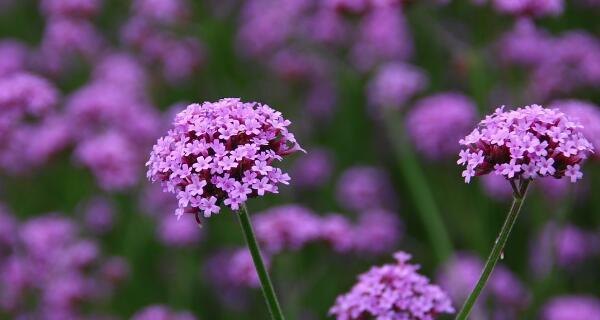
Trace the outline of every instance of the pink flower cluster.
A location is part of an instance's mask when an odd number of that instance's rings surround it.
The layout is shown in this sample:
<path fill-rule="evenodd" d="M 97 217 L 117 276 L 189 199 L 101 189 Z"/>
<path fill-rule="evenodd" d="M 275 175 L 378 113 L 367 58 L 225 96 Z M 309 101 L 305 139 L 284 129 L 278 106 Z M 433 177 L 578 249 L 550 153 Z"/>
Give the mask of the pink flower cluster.
<path fill-rule="evenodd" d="M 127 274 L 127 266 L 121 258 L 115 257 L 105 260 L 102 256 L 98 244 L 91 240 L 80 237 L 78 225 L 66 217 L 54 214 L 49 214 L 29 219 L 23 223 L 17 222 L 8 212 L 0 211 L 0 229 L 3 233 L 0 242 L 0 311 L 11 318 L 33 317 L 52 320 L 90 318 L 94 317 L 85 307 L 105 301 L 110 295 L 116 285 L 123 281 Z"/>
<path fill-rule="evenodd" d="M 154 146 L 147 164 L 148 168 L 147 177 L 153 182 L 160 181 L 165 190 L 175 194 L 180 205 L 175 214 L 180 217 L 185 212 L 197 214 L 201 212 L 207 217 L 219 212 L 221 205 L 225 205 L 236 211 L 249 198 L 262 196 L 268 193 L 278 193 L 278 183 L 288 184 L 290 179 L 288 174 L 274 166 L 274 162 L 298 150 L 302 150 L 296 141 L 293 134 L 288 131 L 289 121 L 283 118 L 281 114 L 268 106 L 258 103 L 246 103 L 234 98 L 228 98 L 212 103 L 192 104 L 176 116 L 173 123 L 174 127 L 166 136 L 160 138 Z"/>
<path fill-rule="evenodd" d="M 388 252 L 397 244 L 401 236 L 402 225 L 396 214 L 380 209 L 367 211 L 359 215 L 359 220 L 355 224 L 343 215 L 333 214 L 321 216 L 304 207 L 297 205 L 285 205 L 270 209 L 256 215 L 254 221 L 257 237 L 266 253 L 273 254 L 286 250 L 297 250 L 313 242 L 324 242 L 332 246 L 334 250 L 342 253 L 353 252 L 364 254 L 378 254 Z"/>
<path fill-rule="evenodd" d="M 339 296 L 329 313 L 339 320 L 386 319 L 434 320 L 439 314 L 451 313 L 455 311 L 447 294 L 439 287 L 430 283 L 428 278 L 418 273 L 419 266 L 408 263 L 411 257 L 408 253 L 398 252 L 394 255 L 396 264 L 388 264 L 378 267 L 374 267 L 359 276 L 357 284 L 346 294 Z"/>
<path fill-rule="evenodd" d="M 524 180 L 538 177 L 551 176 L 558 179 L 567 176 L 573 183 L 580 179 L 584 176 L 580 170 L 580 164 L 593 150 L 593 146 L 581 133 L 582 125 L 567 118 L 565 114 L 556 109 L 546 109 L 536 104 L 511 111 L 504 111 L 504 107 L 500 108 L 480 122 L 479 126 L 463 139 L 459 143 L 467 148 L 460 151 L 460 157 L 457 163 L 466 167 L 462 174 L 468 184 L 472 177 L 492 173 L 503 176 L 510 180 Z"/>

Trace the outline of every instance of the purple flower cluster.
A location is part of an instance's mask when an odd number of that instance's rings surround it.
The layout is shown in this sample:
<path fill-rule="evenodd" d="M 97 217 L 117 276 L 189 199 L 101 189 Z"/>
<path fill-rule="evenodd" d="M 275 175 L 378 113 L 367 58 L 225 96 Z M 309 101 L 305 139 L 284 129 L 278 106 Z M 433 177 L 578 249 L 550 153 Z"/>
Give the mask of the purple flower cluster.
<path fill-rule="evenodd" d="M 255 103 L 245 103 L 238 99 L 228 98 L 212 103 L 192 104 L 176 116 L 173 123 L 174 127 L 168 134 L 157 141 L 147 163 L 148 169 L 147 177 L 153 182 L 160 181 L 165 190 L 175 194 L 180 205 L 176 212 L 177 216 L 181 216 L 185 211 L 196 215 L 201 212 L 207 217 L 219 212 L 221 205 L 225 205 L 236 211 L 249 198 L 262 196 L 268 193 L 278 193 L 278 183 L 289 184 L 290 177 L 279 168 L 273 166 L 275 160 L 280 161 L 283 157 L 301 149 L 294 137 L 287 129 L 290 123 L 278 112 L 266 105 Z"/>
<path fill-rule="evenodd" d="M 406 117 L 406 129 L 413 142 L 417 150 L 430 159 L 440 159 L 455 155 L 458 150 L 458 146 L 447 141 L 457 141 L 470 131 L 475 121 L 476 117 L 476 108 L 474 103 L 467 97 L 458 93 L 449 92 L 447 93 L 440 93 L 426 97 L 416 102 L 413 108 Z"/>
<path fill-rule="evenodd" d="M 535 17 L 540 16 L 556 16 L 562 14 L 564 7 L 564 0 L 492 0 L 495 9 L 500 12 L 510 14 L 522 16 L 531 16 Z"/>
<path fill-rule="evenodd" d="M 403 252 L 397 252 L 394 256 L 396 260 L 396 264 L 388 264 L 378 267 L 374 267 L 359 276 L 357 284 L 346 294 L 339 296 L 329 312 L 339 320 L 356 320 L 369 318 L 380 319 L 416 319 L 431 320 L 444 313 L 453 313 L 454 309 L 448 296 L 441 288 L 430 283 L 428 278 L 417 273 L 419 266 L 408 263 L 410 255 Z"/>
<path fill-rule="evenodd" d="M 333 167 L 332 163 L 333 161 L 331 153 L 325 149 L 319 149 L 311 148 L 311 152 L 302 156 L 295 162 L 291 172 L 291 177 L 295 182 L 295 186 L 303 188 L 316 188 L 324 185 L 330 177 L 332 172 Z"/>
<path fill-rule="evenodd" d="M 480 122 L 479 126 L 463 139 L 459 143 L 467 148 L 460 151 L 460 158 L 457 163 L 467 167 L 462 174 L 468 184 L 472 177 L 487 174 L 493 172 L 510 180 L 524 179 L 534 179 L 538 177 L 551 176 L 558 179 L 567 176 L 573 183 L 580 179 L 583 175 L 580 170 L 580 162 L 593 152 L 593 147 L 581 132 L 582 125 L 567 118 L 565 114 L 556 109 L 547 109 L 537 105 L 533 105 L 511 111 L 504 111 L 504 107 L 500 108 Z"/>
<path fill-rule="evenodd" d="M 569 224 L 560 226 L 553 222 L 549 222 L 533 240 L 530 247 L 530 263 L 532 268 L 536 275 L 542 277 L 548 275 L 554 265 L 567 270 L 574 270 L 586 261 L 592 257 L 600 254 L 600 237 L 596 233 L 584 230 L 574 225 Z"/>
<path fill-rule="evenodd" d="M 426 87 L 428 80 L 423 71 L 416 67 L 405 63 L 393 62 L 381 66 L 376 74 L 370 81 L 367 87 L 367 94 L 370 105 L 380 108 L 390 108 L 397 109 L 402 107 L 406 104 L 408 100 L 421 91 Z"/>
<path fill-rule="evenodd" d="M 115 216 L 114 209 L 114 204 L 109 199 L 102 197 L 95 197 L 87 202 L 84 207 L 84 215 L 83 220 L 87 229 L 97 234 L 103 234 L 109 232 L 113 228 Z"/>
<path fill-rule="evenodd" d="M 256 288 L 260 287 L 260 282 L 251 256 L 249 252 L 246 248 L 241 248 L 233 251 L 223 251 L 212 257 L 207 263 L 206 272 L 210 281 L 218 286 L 222 289 L 228 291 L 247 287 L 252 288 Z M 263 255 L 263 260 L 268 268 L 270 264 L 270 260 L 268 256 Z"/>
<path fill-rule="evenodd" d="M 584 135 L 592 144 L 595 150 L 600 150 L 600 107 L 590 102 L 571 99 L 573 100 L 561 100 L 552 102 L 551 107 L 560 109 L 563 112 L 571 119 L 578 121 L 583 127 L 581 130 Z M 594 154 L 594 157 L 598 158 L 599 154 Z"/>
<path fill-rule="evenodd" d="M 56 88 L 47 80 L 33 74 L 22 72 L 15 72 L 0 78 L 0 168 L 14 174 L 23 172 L 39 165 L 52 155 L 64 148 L 69 140 L 68 129 L 56 113 L 55 107 L 59 101 L 59 94 Z"/>
<path fill-rule="evenodd" d="M 131 318 L 131 320 L 196 320 L 197 318 L 193 316 L 190 312 L 182 311 L 174 311 L 166 306 L 162 305 L 151 305 L 135 313 Z"/>
<path fill-rule="evenodd" d="M 3 235 L 0 245 L 2 257 L 0 261 L 0 281 L 3 285 L 0 289 L 0 310 L 17 318 L 26 315 L 36 318 L 53 319 L 71 319 L 84 317 L 87 312 L 83 305 L 99 302 L 108 297 L 114 286 L 122 280 L 126 274 L 126 265 L 124 270 L 122 260 L 109 259 L 105 263 L 101 257 L 98 245 L 93 241 L 78 237 L 78 227 L 72 220 L 58 215 L 50 214 L 33 218 L 21 224 L 16 223 L 14 219 L 6 219 L 7 213 L 0 213 L 0 222 Z M 106 277 L 105 269 L 110 268 L 114 269 L 110 278 Z M 115 261 L 120 261 L 121 269 L 113 268 Z M 27 304 L 26 301 L 37 301 L 34 305 Z M 24 298 L 34 296 L 34 300 Z"/>
<path fill-rule="evenodd" d="M 29 57 L 29 53 L 27 47 L 23 44 L 18 41 L 14 40 L 0 40 L 0 77 L 3 77 L 12 73 L 24 70 L 28 63 Z"/>
<path fill-rule="evenodd" d="M 356 166 L 346 170 L 339 179 L 337 183 L 337 197 L 338 203 L 348 210 L 363 211 L 371 209 L 384 208 L 394 209 L 396 206 L 393 188 L 388 176 L 383 170 L 374 167 L 362 166 Z"/>
<path fill-rule="evenodd" d="M 471 314 L 471 318 L 476 320 L 487 319 L 511 319 L 518 318 L 518 312 L 523 310 L 529 305 L 529 292 L 512 272 L 503 265 L 498 265 L 494 271 L 489 281 L 488 285 L 483 291 Z M 456 305 L 462 304 L 466 299 L 478 280 L 483 266 L 483 262 L 479 257 L 466 253 L 460 253 L 455 256 L 447 263 L 443 267 L 438 274 L 437 280 L 441 288 L 445 290 Z"/>
<path fill-rule="evenodd" d="M 397 244 L 401 234 L 402 226 L 397 216 L 393 213 L 380 209 L 367 211 L 359 215 L 358 221 L 354 224 L 346 217 L 334 214 L 319 216 L 308 209 L 297 205 L 287 205 L 272 208 L 255 216 L 255 227 L 257 236 L 267 254 L 273 254 L 286 250 L 297 250 L 312 242 L 324 242 L 330 245 L 338 252 L 355 252 L 361 254 L 379 254 L 388 252 Z"/>
<path fill-rule="evenodd" d="M 545 304 L 540 316 L 540 320 L 600 320 L 600 300 L 596 297 L 580 295 L 572 295 L 568 296 L 563 296 L 555 297 Z"/>

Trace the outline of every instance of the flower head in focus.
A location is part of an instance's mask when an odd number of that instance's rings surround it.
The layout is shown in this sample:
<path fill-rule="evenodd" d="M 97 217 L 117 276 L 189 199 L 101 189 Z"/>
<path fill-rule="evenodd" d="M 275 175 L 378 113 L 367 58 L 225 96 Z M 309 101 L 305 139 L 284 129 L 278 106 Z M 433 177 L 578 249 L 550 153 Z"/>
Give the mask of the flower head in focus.
<path fill-rule="evenodd" d="M 173 123 L 174 127 L 167 135 L 158 139 L 147 163 L 148 169 L 147 176 L 152 182 L 160 181 L 165 190 L 176 195 L 179 205 L 176 213 L 179 217 L 185 212 L 194 213 L 197 218 L 200 211 L 207 217 L 219 212 L 222 205 L 238 210 L 247 199 L 264 195 L 268 193 L 278 193 L 278 184 L 289 184 L 290 177 L 274 164 L 293 152 L 302 150 L 292 133 L 287 130 L 290 122 L 282 117 L 281 113 L 265 105 L 253 102 L 247 103 L 234 98 L 226 98 L 213 103 L 191 104 L 183 111 L 177 114 Z"/>
<path fill-rule="evenodd" d="M 395 255 L 396 263 L 384 265 L 380 267 L 373 267 L 368 271 L 360 275 L 358 283 L 348 293 L 338 297 L 335 304 L 328 312 L 340 320 L 355 320 L 372 318 L 377 319 L 402 319 L 431 320 L 444 313 L 453 313 L 454 309 L 448 296 L 436 285 L 430 284 L 429 279 L 417 272 L 419 266 L 407 263 L 411 255 L 398 251 Z"/>
<path fill-rule="evenodd" d="M 571 120 L 563 113 L 556 109 L 546 109 L 536 104 L 510 111 L 505 111 L 503 107 L 498 109 L 479 123 L 479 127 L 475 129 L 458 143 L 466 147 L 460 153 L 460 158 L 457 163 L 466 167 L 462 174 L 468 184 L 472 177 L 488 174 L 492 172 L 511 180 L 527 180 L 539 177 L 550 176 L 558 179 L 567 176 L 573 183 L 582 178 L 580 164 L 593 150 L 593 145 L 583 136 L 581 124 Z"/>

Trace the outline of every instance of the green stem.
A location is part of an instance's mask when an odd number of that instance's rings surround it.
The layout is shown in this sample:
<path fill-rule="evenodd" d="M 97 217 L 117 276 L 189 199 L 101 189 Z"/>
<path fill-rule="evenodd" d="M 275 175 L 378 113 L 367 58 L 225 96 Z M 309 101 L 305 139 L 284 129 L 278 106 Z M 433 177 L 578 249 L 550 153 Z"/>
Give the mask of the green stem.
<path fill-rule="evenodd" d="M 416 157 L 406 137 L 402 124 L 402 120 L 393 114 L 389 113 L 385 115 L 391 142 L 395 141 L 395 151 L 403 175 L 409 186 L 409 191 L 414 199 L 414 203 L 424 225 L 431 244 L 439 262 L 443 262 L 449 257 L 453 250 L 451 241 L 434 198 Z"/>
<path fill-rule="evenodd" d="M 481 275 L 475 287 L 468 297 L 457 316 L 455 320 L 466 320 L 478 297 L 485 286 L 495 266 L 503 253 L 503 251 L 510 233 L 517 219 L 527 192 L 530 181 L 526 180 L 521 185 L 518 192 L 514 192 L 514 197 L 512 205 L 505 220 L 498 237 L 495 242 L 491 252 L 486 262 Z"/>
<path fill-rule="evenodd" d="M 249 216 L 248 210 L 244 203 L 238 214 L 239 220 L 255 266 L 262 288 L 263 294 L 273 320 L 285 320 L 284 316 L 276 296 L 272 283 L 268 274 L 260 252 L 260 249 L 253 230 Z"/>

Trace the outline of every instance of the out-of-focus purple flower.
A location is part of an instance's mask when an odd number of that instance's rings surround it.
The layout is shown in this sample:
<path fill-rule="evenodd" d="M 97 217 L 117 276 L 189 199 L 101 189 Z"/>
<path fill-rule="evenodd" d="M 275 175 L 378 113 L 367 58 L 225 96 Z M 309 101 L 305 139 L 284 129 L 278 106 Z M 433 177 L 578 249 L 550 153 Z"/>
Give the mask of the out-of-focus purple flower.
<path fill-rule="evenodd" d="M 249 252 L 245 247 L 234 251 L 224 251 L 211 258 L 207 265 L 206 273 L 209 277 L 210 281 L 214 282 L 218 286 L 225 288 L 242 288 L 247 287 L 256 288 L 260 287 L 260 282 L 251 256 Z M 267 268 L 270 263 L 269 257 L 263 254 L 263 259 Z"/>
<path fill-rule="evenodd" d="M 105 198 L 97 197 L 90 200 L 84 207 L 84 221 L 87 228 L 92 231 L 98 234 L 106 233 L 112 229 L 114 222 L 114 207 L 112 202 Z"/>
<path fill-rule="evenodd" d="M 130 270 L 129 265 L 125 259 L 121 257 L 112 257 L 106 260 L 101 267 L 100 272 L 103 279 L 113 284 L 118 284 L 124 281 L 128 277 Z"/>
<path fill-rule="evenodd" d="M 183 0 L 135 0 L 133 3 L 133 11 L 135 15 L 154 21 L 168 25 L 171 25 L 186 19 L 189 12 L 188 4 Z"/>
<path fill-rule="evenodd" d="M 569 178 L 556 179 L 549 177 L 544 177 L 537 182 L 536 186 L 540 188 L 542 196 L 547 200 L 554 201 L 562 199 L 566 196 L 570 195 L 569 191 L 575 188 L 576 194 L 582 190 L 577 188 L 571 184 Z"/>
<path fill-rule="evenodd" d="M 458 141 L 468 133 L 475 121 L 477 111 L 474 103 L 467 97 L 459 93 L 447 92 L 449 93 L 439 93 L 422 99 L 416 102 L 413 108 L 407 116 L 406 123 L 406 127 L 407 131 L 418 151 L 430 159 L 438 160 L 455 154 L 459 149 Z"/>
<path fill-rule="evenodd" d="M 20 238 L 28 254 L 39 260 L 46 257 L 53 257 L 62 253 L 62 250 L 76 238 L 76 226 L 72 221 L 66 218 L 51 214 L 45 216 L 33 218 L 24 223 L 20 229 Z M 48 263 L 55 262 L 48 259 Z"/>
<path fill-rule="evenodd" d="M 481 177 L 480 181 L 484 191 L 488 196 L 497 201 L 506 201 L 511 200 L 513 195 L 513 191 L 510 185 L 505 177 L 498 175 L 486 175 Z"/>
<path fill-rule="evenodd" d="M 160 59 L 164 76 L 169 82 L 176 83 L 189 78 L 192 74 L 196 72 L 204 65 L 206 59 L 202 44 L 196 39 L 190 37 L 182 39 L 172 40 L 167 43 L 165 47 L 165 52 L 161 55 Z"/>
<path fill-rule="evenodd" d="M 379 254 L 389 252 L 395 248 L 402 235 L 403 227 L 399 218 L 392 212 L 380 209 L 375 209 L 360 214 L 358 222 L 354 229 L 354 250 L 359 253 Z"/>
<path fill-rule="evenodd" d="M 288 81 L 306 81 L 318 76 L 327 68 L 326 63 L 320 57 L 296 50 L 287 48 L 278 51 L 269 62 L 272 70 L 281 78 Z"/>
<path fill-rule="evenodd" d="M 412 53 L 412 39 L 404 15 L 400 9 L 392 6 L 382 6 L 374 9 L 370 12 L 361 20 L 358 32 L 358 38 L 351 50 L 351 58 L 359 70 L 368 70 L 380 63 L 407 59 Z"/>
<path fill-rule="evenodd" d="M 531 77 L 531 88 L 534 94 L 542 98 L 546 98 L 560 94 L 565 94 L 581 88 L 597 88 L 600 84 L 600 41 L 594 36 L 583 31 L 570 31 L 553 40 L 553 43 L 546 58 L 541 60 L 539 64 L 535 69 Z"/>
<path fill-rule="evenodd" d="M 535 26 L 534 22 L 529 19 L 519 19 L 514 25 L 512 29 L 502 36 L 496 46 L 496 50 L 501 60 L 508 63 L 526 66 L 535 66 L 551 52 L 551 46 L 552 42 L 550 36 L 545 32 Z"/>
<path fill-rule="evenodd" d="M 101 187 L 106 190 L 121 190 L 131 187 L 138 181 L 140 169 L 139 156 L 135 150 L 135 146 L 121 134 L 114 132 L 107 132 L 79 143 L 74 152 L 76 160 L 83 165 L 91 170 Z"/>
<path fill-rule="evenodd" d="M 546 276 L 555 264 L 564 269 L 572 270 L 576 268 L 589 258 L 600 253 L 595 242 L 595 235 L 591 232 L 586 231 L 572 225 L 559 226 L 552 222 L 546 224 L 538 235 L 531 243 L 530 250 L 530 264 L 536 275 L 541 276 Z"/>
<path fill-rule="evenodd" d="M 177 200 L 170 194 L 163 192 L 162 187 L 158 185 L 154 184 L 147 184 L 144 189 L 139 199 L 139 205 L 143 213 L 153 217 L 160 217 L 164 215 L 168 215 L 172 214 L 177 207 Z"/>
<path fill-rule="evenodd" d="M 554 16 L 561 15 L 564 9 L 564 0 L 493 0 L 492 2 L 496 10 L 502 13 L 524 16 L 531 16 L 535 17 L 542 16 Z"/>
<path fill-rule="evenodd" d="M 579 121 L 583 126 L 582 130 L 583 134 L 592 144 L 596 150 L 600 150 L 600 107 L 588 101 L 574 100 L 561 100 L 551 103 L 551 107 L 559 109 L 566 114 L 571 119 Z M 600 157 L 599 153 L 593 155 L 597 158 Z"/>
<path fill-rule="evenodd" d="M 174 311 L 168 307 L 163 305 L 151 305 L 139 311 L 132 316 L 131 320 L 193 320 L 197 319 L 189 312 L 183 311 Z"/>
<path fill-rule="evenodd" d="M 477 320 L 488 319 L 512 319 L 517 318 L 519 311 L 524 309 L 529 304 L 529 293 L 520 281 L 504 265 L 498 265 L 495 270 L 490 279 L 489 284 L 483 291 L 481 296 L 473 309 L 472 318 Z M 440 285 L 450 296 L 454 304 L 460 305 L 464 302 L 475 285 L 480 276 L 483 265 L 483 261 L 476 256 L 466 253 L 459 253 L 444 266 L 439 273 L 437 278 Z M 492 304 L 485 303 L 491 299 Z"/>
<path fill-rule="evenodd" d="M 25 73 L 16 73 L 11 75 L 0 78 L 0 103 L 3 120 L 12 116 L 15 121 L 18 121 L 26 114 L 37 116 L 47 113 L 58 103 L 59 96 L 59 92 L 50 82 L 43 78 L 33 74 Z"/>
<path fill-rule="evenodd" d="M 10 40 L 0 40 L 0 78 L 13 73 L 20 71 L 26 68 L 28 60 L 29 52 L 26 46 L 18 41 L 8 39 Z"/>
<path fill-rule="evenodd" d="M 457 163 L 466 167 L 462 174 L 468 184 L 472 177 L 483 175 L 493 172 L 497 175 L 501 175 L 509 179 L 534 179 L 538 177 L 550 176 L 558 179 L 567 176 L 573 183 L 582 178 L 579 163 L 593 152 L 593 146 L 582 134 L 580 124 L 570 119 L 557 109 L 547 109 L 537 105 L 532 105 L 510 111 L 504 111 L 504 107 L 500 108 L 480 122 L 479 126 L 463 139 L 459 143 L 466 147 L 460 154 Z"/>
<path fill-rule="evenodd" d="M 545 304 L 540 316 L 540 320 L 600 320 L 600 300 L 596 297 L 580 295 L 571 295 L 569 296 L 559 296 L 552 299 Z"/>
<path fill-rule="evenodd" d="M 65 117 L 59 115 L 47 117 L 43 121 L 36 125 L 24 126 L 17 133 L 15 139 L 19 141 L 19 147 L 28 146 L 21 151 L 24 152 L 24 162 L 31 166 L 40 166 L 49 161 L 52 156 L 65 149 L 71 141 L 71 131 Z M 32 140 L 31 137 L 38 137 Z"/>
<path fill-rule="evenodd" d="M 320 225 L 320 239 L 330 245 L 336 252 L 345 253 L 350 251 L 355 248 L 355 229 L 351 222 L 344 216 L 339 214 L 329 214 L 322 218 Z M 357 240 L 361 242 L 361 239 Z"/>
<path fill-rule="evenodd" d="M 219 211 L 222 204 L 236 210 L 250 198 L 278 192 L 278 183 L 288 184 L 290 179 L 288 175 L 275 166 L 275 161 L 281 161 L 284 157 L 301 149 L 294 136 L 287 128 L 291 122 L 283 118 L 281 113 L 265 105 L 257 103 L 244 103 L 238 99 L 228 98 L 212 103 L 192 104 L 176 116 L 173 124 L 174 128 L 165 136 L 158 139 L 147 163 L 148 169 L 147 176 L 152 182 L 160 181 L 165 190 L 176 195 L 179 205 L 175 215 L 180 216 L 186 211 L 197 216 L 202 212 L 206 218 Z"/>
<path fill-rule="evenodd" d="M 313 15 L 306 17 L 302 23 L 302 29 L 304 36 L 317 42 L 329 45 L 338 45 L 343 43 L 347 40 L 349 33 L 349 27 L 343 16 L 328 8 L 322 8 L 317 10 Z"/>
<path fill-rule="evenodd" d="M 101 0 L 40 0 L 41 11 L 48 17 L 58 17 L 81 18 L 89 18 L 98 14 L 101 8 L 102 2 Z"/>
<path fill-rule="evenodd" d="M 337 185 L 337 197 L 338 203 L 347 209 L 362 212 L 370 209 L 385 208 L 393 209 L 396 205 L 394 201 L 392 185 L 386 173 L 380 169 L 374 167 L 362 166 L 356 166 L 346 170 L 339 179 Z"/>
<path fill-rule="evenodd" d="M 121 90 L 129 88 L 134 92 L 143 92 L 147 81 L 146 71 L 140 62 L 133 56 L 126 53 L 121 53 L 117 52 L 108 55 L 102 58 L 94 68 L 93 75 L 93 80 L 102 83 L 110 83 L 119 87 Z"/>
<path fill-rule="evenodd" d="M 185 221 L 174 219 L 169 215 L 165 215 L 160 220 L 158 228 L 158 238 L 163 244 L 167 246 L 180 247 L 191 246 L 199 242 L 201 235 L 200 228 L 194 223 L 189 223 Z"/>
<path fill-rule="evenodd" d="M 428 81 L 426 76 L 419 68 L 403 63 L 390 63 L 381 66 L 374 78 L 369 81 L 367 92 L 368 100 L 371 105 L 381 108 L 401 108 L 412 97 L 424 89 Z"/>
<path fill-rule="evenodd" d="M 311 148 L 311 152 L 300 157 L 295 163 L 291 171 L 291 176 L 294 180 L 296 185 L 300 187 L 311 188 L 319 187 L 326 183 L 330 177 L 332 172 L 332 157 L 329 151 L 325 149 L 315 149 Z"/>
<path fill-rule="evenodd" d="M 310 210 L 304 207 L 297 205 L 285 205 L 271 208 L 259 214 L 255 215 L 254 219 L 255 231 L 262 248 L 269 254 L 277 253 L 285 249 L 294 250 L 298 250 L 306 244 L 317 239 L 320 235 L 320 222 L 318 217 Z"/>
<path fill-rule="evenodd" d="M 448 313 L 455 313 L 448 296 L 441 288 L 436 285 L 431 284 L 428 278 L 417 273 L 419 266 L 407 263 L 411 256 L 403 252 L 398 252 L 394 255 L 396 260 L 396 264 L 387 264 L 380 267 L 374 267 L 359 276 L 357 284 L 346 294 L 342 295 L 337 298 L 334 306 L 328 312 L 340 320 L 357 320 L 371 317 L 379 319 L 412 319 L 431 320 L 441 314 Z"/>

